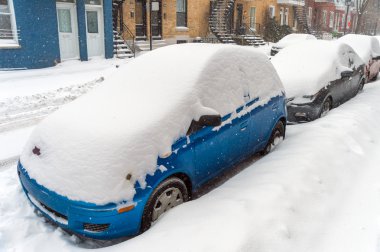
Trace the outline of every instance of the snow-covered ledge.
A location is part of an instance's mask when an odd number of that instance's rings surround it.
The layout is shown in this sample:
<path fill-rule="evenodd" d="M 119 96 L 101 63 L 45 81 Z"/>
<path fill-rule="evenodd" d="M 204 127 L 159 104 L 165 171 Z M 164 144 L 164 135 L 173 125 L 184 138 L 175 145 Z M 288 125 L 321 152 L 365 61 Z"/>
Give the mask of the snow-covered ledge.
<path fill-rule="evenodd" d="M 13 42 L 14 43 L 6 43 L 0 42 L 0 50 L 3 49 L 15 49 L 20 48 L 22 47 L 18 44 Z"/>
<path fill-rule="evenodd" d="M 188 32 L 189 30 L 189 28 L 187 27 L 176 27 L 176 31 L 183 32 Z"/>

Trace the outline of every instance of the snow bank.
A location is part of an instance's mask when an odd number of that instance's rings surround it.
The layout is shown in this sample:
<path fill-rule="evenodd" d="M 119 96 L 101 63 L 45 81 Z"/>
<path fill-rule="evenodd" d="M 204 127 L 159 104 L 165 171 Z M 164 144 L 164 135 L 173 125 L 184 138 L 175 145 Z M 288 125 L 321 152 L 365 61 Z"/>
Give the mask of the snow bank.
<path fill-rule="evenodd" d="M 358 55 L 360 56 L 363 61 L 367 64 L 372 58 L 380 56 L 380 47 L 379 42 L 375 37 L 364 35 L 352 34 L 348 34 L 338 39 L 338 41 L 345 43 L 353 48 Z"/>
<path fill-rule="evenodd" d="M 157 157 L 166 155 L 171 152 L 171 146 L 176 139 L 185 135 L 192 120 L 206 114 L 217 114 L 226 115 L 245 103 L 244 96 L 249 93 L 252 99 L 256 97 L 264 98 L 279 95 L 282 90 L 282 86 L 272 66 L 264 54 L 237 46 L 192 44 L 165 47 L 139 57 L 127 65 L 120 68 L 118 72 L 88 94 L 67 105 L 44 120 L 32 134 L 21 156 L 21 161 L 28 171 L 30 176 L 46 187 L 72 199 L 101 204 L 126 200 L 132 200 L 135 192 L 134 185 L 137 180 L 144 188 L 146 175 L 154 173 L 157 168 Z M 36 146 L 41 149 L 41 156 L 33 155 L 32 151 Z M 127 174 L 132 174 L 132 180 L 126 180 Z"/>
<path fill-rule="evenodd" d="M 314 36 L 309 34 L 302 34 L 292 33 L 294 34 L 290 34 L 284 37 L 273 46 L 280 48 L 284 48 L 290 45 L 307 40 L 314 40 L 318 39 Z"/>
<path fill-rule="evenodd" d="M 328 85 L 330 81 L 336 80 L 341 78 L 341 72 L 349 69 L 349 58 L 353 59 L 354 66 L 358 67 L 363 64 L 362 60 L 354 53 L 352 48 L 345 44 L 329 41 L 315 40 L 311 40 L 298 43 L 283 49 L 271 60 L 281 79 L 286 91 L 288 97 L 301 97 L 305 95 L 312 95 L 316 93 L 322 88 Z"/>

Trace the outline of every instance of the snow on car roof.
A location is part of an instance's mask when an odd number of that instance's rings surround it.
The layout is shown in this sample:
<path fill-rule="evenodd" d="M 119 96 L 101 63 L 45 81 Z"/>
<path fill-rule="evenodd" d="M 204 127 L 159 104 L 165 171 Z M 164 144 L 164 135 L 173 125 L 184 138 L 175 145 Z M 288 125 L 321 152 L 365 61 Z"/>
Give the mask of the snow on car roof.
<path fill-rule="evenodd" d="M 279 52 L 276 56 L 272 58 L 272 62 L 278 73 L 281 79 L 288 97 L 300 97 L 304 95 L 313 95 L 321 89 L 329 84 L 329 82 L 341 78 L 341 72 L 345 70 L 349 70 L 349 57 L 357 68 L 363 63 L 353 50 L 352 48 L 345 44 L 339 43 L 332 41 L 310 40 L 298 43 L 285 48 Z"/>
<path fill-rule="evenodd" d="M 157 157 L 170 153 L 173 142 L 181 136 L 185 136 L 192 120 L 206 114 L 218 114 L 225 115 L 247 102 L 244 98 L 248 93 L 252 99 L 258 97 L 265 102 L 283 92 L 282 84 L 267 56 L 262 52 L 231 45 L 188 44 L 164 47 L 143 55 L 122 67 L 114 76 L 106 80 L 97 88 L 54 113 L 43 121 L 32 134 L 21 156 L 21 161 L 31 177 L 44 186 L 71 199 L 100 204 L 125 200 L 132 200 L 135 193 L 134 185 L 136 181 L 144 188 L 146 174 L 153 174 L 157 169 Z M 33 155 L 32 151 L 37 146 L 41 151 L 41 156 Z M 131 180 L 125 180 L 128 174 L 132 175 Z"/>
<path fill-rule="evenodd" d="M 364 35 L 352 34 L 348 34 L 338 39 L 338 41 L 345 43 L 352 47 L 365 63 L 368 63 L 372 58 L 380 56 L 380 47 L 379 42 L 375 37 Z"/>
<path fill-rule="evenodd" d="M 316 40 L 316 37 L 312 35 L 308 34 L 302 34 L 292 33 L 294 34 L 290 34 L 284 37 L 279 41 L 276 44 L 277 47 L 283 48 L 297 42 L 307 40 Z"/>

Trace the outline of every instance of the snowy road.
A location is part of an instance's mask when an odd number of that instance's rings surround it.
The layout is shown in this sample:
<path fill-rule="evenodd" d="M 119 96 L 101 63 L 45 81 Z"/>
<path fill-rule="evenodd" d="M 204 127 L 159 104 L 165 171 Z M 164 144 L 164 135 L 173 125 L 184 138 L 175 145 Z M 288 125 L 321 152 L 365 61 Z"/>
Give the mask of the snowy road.
<path fill-rule="evenodd" d="M 331 111 L 326 117 L 311 123 L 289 126 L 286 140 L 272 153 L 254 162 L 246 162 L 238 167 L 239 173 L 232 172 L 227 175 L 232 177 L 224 183 L 197 199 L 177 207 L 164 216 L 147 232 L 137 237 L 101 250 L 114 251 L 256 251 L 260 252 L 273 251 L 308 251 L 315 252 L 326 251 L 365 252 L 380 251 L 380 131 L 380 81 L 365 86 L 365 91 L 345 104 Z M 22 192 L 18 182 L 14 164 L 11 160 L 0 169 L 0 251 L 52 251 L 89 251 L 85 248 L 100 246 L 90 241 L 84 242 L 43 221 L 41 217 L 36 216 Z M 25 135 L 20 133 L 9 137 L 15 137 L 14 141 L 24 141 Z"/>

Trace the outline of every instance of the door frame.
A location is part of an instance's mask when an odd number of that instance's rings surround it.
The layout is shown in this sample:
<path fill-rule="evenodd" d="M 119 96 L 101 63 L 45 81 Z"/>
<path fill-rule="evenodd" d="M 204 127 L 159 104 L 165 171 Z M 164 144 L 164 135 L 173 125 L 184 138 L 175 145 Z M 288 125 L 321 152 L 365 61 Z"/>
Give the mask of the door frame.
<path fill-rule="evenodd" d="M 150 8 L 152 8 L 152 4 L 153 2 L 157 2 L 159 3 L 159 7 L 158 16 L 159 24 L 157 25 L 159 33 L 159 35 L 153 35 L 152 31 L 153 25 L 151 17 L 151 13 L 154 11 L 150 11 L 149 16 L 151 25 L 150 28 L 151 28 L 150 31 L 152 34 L 152 36 L 153 40 L 162 39 L 163 39 L 163 19 L 162 4 L 162 0 L 151 0 L 150 3 Z"/>
<path fill-rule="evenodd" d="M 85 22 L 86 30 L 87 50 L 87 54 L 89 59 L 93 57 L 104 57 L 105 55 L 105 33 L 104 28 L 105 30 L 104 23 L 104 19 L 103 6 L 102 4 L 100 5 L 85 5 Z M 100 47 L 102 51 L 100 55 L 92 56 L 90 56 L 88 43 L 89 43 L 88 35 L 89 35 L 88 31 L 87 22 L 87 11 L 97 11 L 98 13 L 98 29 L 101 40 Z M 103 1 L 100 2 L 103 3 Z"/>
<path fill-rule="evenodd" d="M 57 2 L 56 3 L 56 11 L 57 25 L 58 37 L 58 41 L 60 52 L 60 57 L 61 61 L 72 60 L 76 60 L 80 59 L 79 44 L 78 24 L 76 4 L 76 0 L 75 3 Z M 59 27 L 58 10 L 60 7 L 61 9 L 69 7 L 70 7 L 71 17 L 71 23 L 73 34 L 77 39 L 75 39 L 75 46 L 74 50 L 76 56 L 72 58 L 62 58 L 61 46 L 60 35 Z"/>
<path fill-rule="evenodd" d="M 136 23 L 136 19 L 137 13 L 134 14 L 135 18 L 135 22 L 136 38 L 138 40 L 143 39 L 141 38 L 146 39 L 147 37 L 147 0 L 136 0 L 136 2 L 141 2 L 142 6 L 141 14 L 143 23 L 141 24 L 138 24 Z M 138 34 L 140 28 L 141 26 L 141 29 L 142 33 Z M 135 6 L 135 10 L 136 12 L 136 8 Z M 138 25 L 139 25 L 139 29 L 138 26 Z"/>

